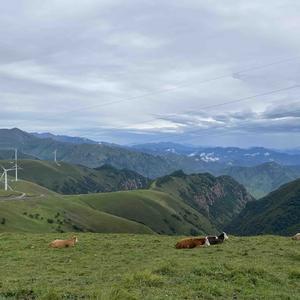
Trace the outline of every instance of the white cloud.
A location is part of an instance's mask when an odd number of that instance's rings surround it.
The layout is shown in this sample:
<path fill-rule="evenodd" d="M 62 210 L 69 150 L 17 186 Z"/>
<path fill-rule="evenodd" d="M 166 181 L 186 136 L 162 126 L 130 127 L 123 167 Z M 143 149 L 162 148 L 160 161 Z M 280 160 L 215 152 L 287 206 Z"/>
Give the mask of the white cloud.
<path fill-rule="evenodd" d="M 46 128 L 60 133 L 71 132 L 80 135 L 86 134 L 91 137 L 99 136 L 99 132 L 105 132 L 105 138 L 115 141 L 131 142 L 145 134 L 147 136 L 155 134 L 165 139 L 172 139 L 174 135 L 196 128 L 204 129 L 214 135 L 210 130 L 226 130 L 231 137 L 214 140 L 236 144 L 245 143 L 245 132 L 272 133 L 274 144 L 278 144 L 275 132 L 287 134 L 300 128 L 297 113 L 292 114 L 288 112 L 298 100 L 299 90 L 288 91 L 229 105 L 219 105 L 225 102 L 293 85 L 299 83 L 299 68 L 300 58 L 271 66 L 242 73 L 238 71 L 299 55 L 300 41 L 296 37 L 300 29 L 299 12 L 300 4 L 292 0 L 245 1 L 216 1 L 206 2 L 193 0 L 181 1 L 171 1 L 71 0 L 40 1 L 30 0 L 21 2 L 13 0 L 0 3 L 0 127 L 6 126 L 8 115 L 12 126 L 19 124 L 25 129 L 36 131 Z M 271 137 L 258 142 L 272 144 Z M 277 108 L 279 101 L 285 103 L 285 107 Z M 248 141 L 255 142 L 250 136 Z"/>

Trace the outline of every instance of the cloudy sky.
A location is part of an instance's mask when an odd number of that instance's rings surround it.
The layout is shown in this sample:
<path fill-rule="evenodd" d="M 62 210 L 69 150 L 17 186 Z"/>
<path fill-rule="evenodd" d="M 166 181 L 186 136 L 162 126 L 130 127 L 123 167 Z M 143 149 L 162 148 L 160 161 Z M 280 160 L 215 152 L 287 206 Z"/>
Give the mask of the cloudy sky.
<path fill-rule="evenodd" d="M 155 0 L 12 0 L 0 2 L 0 128 L 18 127 L 24 130 L 81 136 L 123 144 L 166 141 L 192 144 L 248 147 L 253 146 L 264 146 L 278 148 L 300 147 L 300 2 L 292 0 L 239 1 Z"/>

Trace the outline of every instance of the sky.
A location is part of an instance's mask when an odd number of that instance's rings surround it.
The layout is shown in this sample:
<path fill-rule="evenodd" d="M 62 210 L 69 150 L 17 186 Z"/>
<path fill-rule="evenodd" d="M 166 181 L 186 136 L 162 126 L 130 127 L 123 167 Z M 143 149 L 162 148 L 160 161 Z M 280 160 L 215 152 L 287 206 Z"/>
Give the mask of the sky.
<path fill-rule="evenodd" d="M 300 17 L 300 2 L 292 0 L 239 1 L 159 0 L 53 0 L 49 1 L 29 0 L 11 0 L 0 2 L 0 128 L 16 127 L 31 132 L 49 132 L 90 138 L 95 140 L 126 144 L 170 141 L 184 144 L 250 147 L 261 146 L 272 148 L 287 148 L 300 147 Z"/>

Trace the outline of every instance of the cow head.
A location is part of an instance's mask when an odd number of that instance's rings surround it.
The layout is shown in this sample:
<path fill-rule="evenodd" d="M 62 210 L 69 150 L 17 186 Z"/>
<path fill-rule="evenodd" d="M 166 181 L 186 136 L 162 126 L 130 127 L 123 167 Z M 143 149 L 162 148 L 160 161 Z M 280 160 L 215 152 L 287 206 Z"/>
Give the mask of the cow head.
<path fill-rule="evenodd" d="M 227 234 L 225 232 L 221 233 L 224 235 L 224 240 L 228 240 L 229 239 Z"/>
<path fill-rule="evenodd" d="M 205 245 L 206 246 L 210 246 L 210 243 L 208 238 L 206 235 L 205 240 L 204 246 Z"/>

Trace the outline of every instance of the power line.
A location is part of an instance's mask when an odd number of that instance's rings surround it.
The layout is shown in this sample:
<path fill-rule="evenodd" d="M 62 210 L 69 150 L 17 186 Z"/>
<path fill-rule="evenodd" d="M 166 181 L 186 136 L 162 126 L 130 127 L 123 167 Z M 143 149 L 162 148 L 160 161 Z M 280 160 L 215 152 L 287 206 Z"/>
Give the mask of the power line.
<path fill-rule="evenodd" d="M 69 114 L 80 111 L 92 108 L 108 106 L 109 105 L 135 100 L 142 98 L 174 91 L 184 86 L 187 86 L 193 84 L 202 84 L 215 81 L 229 77 L 232 77 L 232 74 L 240 74 L 255 70 L 261 69 L 275 65 L 282 64 L 287 62 L 293 61 L 300 58 L 299 54 L 298 56 L 291 57 L 265 64 L 243 69 L 238 71 L 218 76 L 208 79 L 192 83 L 188 81 L 184 81 L 171 88 L 162 90 L 157 90 L 146 94 L 124 99 L 117 100 L 110 102 L 83 107 L 75 110 L 64 111 L 60 113 L 56 114 L 56 116 L 66 114 L 64 113 L 69 113 Z M 152 119 L 141 122 L 145 123 L 153 121 L 153 117 Z M 21 122 L 16 122 L 18 123 L 14 123 L 14 126 L 18 126 Z M 141 124 L 140 122 L 135 124 Z"/>
<path fill-rule="evenodd" d="M 245 101 L 258 97 L 275 94 L 280 92 L 293 89 L 298 88 L 300 87 L 300 85 L 294 85 L 292 86 L 283 88 L 270 91 L 254 95 L 241 98 L 229 101 L 211 105 L 203 106 L 198 107 L 198 112 L 200 108 L 200 110 L 209 109 L 213 108 L 241 102 Z M 162 117 L 155 117 L 144 121 L 138 122 L 132 125 L 137 125 L 152 122 L 150 121 L 161 120 L 166 120 Z M 181 114 L 189 113 L 191 111 L 186 111 L 182 113 Z"/>
<path fill-rule="evenodd" d="M 174 87 L 166 89 L 160 89 L 141 95 L 122 99 L 88 106 L 82 107 L 79 109 L 74 110 L 64 111 L 65 112 L 71 113 L 89 109 L 107 106 L 140 99 L 140 98 L 149 97 L 155 95 L 162 94 L 174 91 L 183 87 L 196 84 L 202 84 L 215 81 L 226 78 L 230 77 L 234 74 L 240 74 L 269 67 L 287 62 L 293 61 L 296 59 L 300 58 L 300 56 L 296 56 L 294 57 L 288 58 L 262 65 L 255 66 L 226 74 L 207 79 L 195 82 L 185 81 L 179 83 Z"/>
<path fill-rule="evenodd" d="M 214 105 L 206 106 L 201 107 L 200 109 L 208 109 L 212 108 L 240 102 L 252 99 L 258 97 L 267 95 L 274 94 L 278 93 L 282 91 L 294 89 L 300 87 L 300 85 L 294 85 L 292 86 L 275 90 L 267 92 L 238 99 Z M 198 130 L 194 130 L 183 132 L 182 134 L 186 135 L 187 134 L 196 133 L 204 130 L 206 129 L 196 129 Z M 155 142 L 160 142 L 160 140 L 165 140 L 165 138 L 156 138 L 146 142 L 148 143 Z M 157 118 L 153 118 L 152 121 L 155 120 L 166 120 L 161 117 Z M 297 110 L 294 110 L 290 111 L 286 111 L 286 113 L 293 112 L 297 112 Z M 141 124 L 144 122 L 141 122 L 137 124 Z M 149 121 L 150 120 L 146 121 L 149 122 Z"/>

